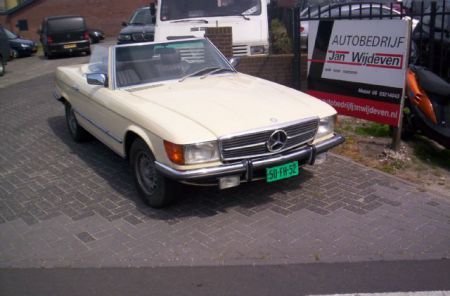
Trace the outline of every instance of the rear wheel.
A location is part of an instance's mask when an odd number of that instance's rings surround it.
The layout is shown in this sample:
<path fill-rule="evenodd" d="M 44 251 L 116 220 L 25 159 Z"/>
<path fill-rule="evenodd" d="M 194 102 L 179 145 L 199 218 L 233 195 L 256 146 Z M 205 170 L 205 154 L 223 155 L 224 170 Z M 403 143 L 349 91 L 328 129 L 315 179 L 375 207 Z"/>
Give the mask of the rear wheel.
<path fill-rule="evenodd" d="M 148 205 L 154 208 L 161 208 L 169 204 L 174 200 L 178 187 L 177 183 L 165 177 L 159 172 L 157 170 L 155 164 L 155 158 L 145 142 L 140 139 L 136 139 L 131 146 L 130 155 L 130 162 L 136 187 L 140 195 Z"/>
<path fill-rule="evenodd" d="M 66 116 L 66 121 L 69 132 L 74 141 L 78 142 L 82 142 L 88 139 L 89 138 L 89 134 L 88 133 L 84 128 L 79 125 L 75 116 L 75 113 L 73 109 L 69 103 L 67 101 L 65 110 Z"/>

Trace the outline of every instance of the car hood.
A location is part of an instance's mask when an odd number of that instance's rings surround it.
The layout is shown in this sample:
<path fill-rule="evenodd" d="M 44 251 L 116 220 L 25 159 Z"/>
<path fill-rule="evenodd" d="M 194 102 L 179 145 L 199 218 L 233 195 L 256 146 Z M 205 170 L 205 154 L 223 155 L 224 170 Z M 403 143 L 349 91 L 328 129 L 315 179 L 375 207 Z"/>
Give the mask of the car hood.
<path fill-rule="evenodd" d="M 128 90 L 131 94 L 150 103 L 159 105 L 202 126 L 217 137 L 249 130 L 316 116 L 323 117 L 337 113 L 331 106 L 306 94 L 294 90 L 290 88 L 261 79 L 243 74 L 227 74 L 223 75 L 210 76 L 204 79 L 197 78 L 191 78 L 181 82 L 168 83 L 164 85 L 148 88 L 132 89 Z"/>
<path fill-rule="evenodd" d="M 154 29 L 154 25 L 128 25 L 127 27 L 123 28 L 120 32 L 120 34 L 129 34 L 147 32 L 154 32 L 155 28 Z"/>
<path fill-rule="evenodd" d="M 26 44 L 32 46 L 36 45 L 34 41 L 20 38 L 16 38 L 14 39 L 9 39 L 10 44 L 15 44 L 19 45 L 22 44 Z"/>

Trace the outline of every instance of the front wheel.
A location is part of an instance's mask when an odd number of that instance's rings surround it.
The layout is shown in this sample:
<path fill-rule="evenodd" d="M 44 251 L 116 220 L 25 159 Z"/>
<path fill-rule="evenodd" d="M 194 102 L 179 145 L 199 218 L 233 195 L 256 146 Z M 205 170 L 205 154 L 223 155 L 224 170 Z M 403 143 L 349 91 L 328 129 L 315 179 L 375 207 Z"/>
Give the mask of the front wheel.
<path fill-rule="evenodd" d="M 13 59 L 19 58 L 19 56 L 20 56 L 18 51 L 16 50 L 12 50 L 12 53 Z"/>
<path fill-rule="evenodd" d="M 5 73 L 5 65 L 3 61 L 1 55 L 0 58 L 0 77 L 4 75 Z"/>
<path fill-rule="evenodd" d="M 67 102 L 65 107 L 66 121 L 69 132 L 74 141 L 78 142 L 82 142 L 88 139 L 89 138 L 89 134 L 88 133 L 84 128 L 79 125 L 77 120 L 75 116 L 75 113 L 73 109 L 69 103 Z"/>
<path fill-rule="evenodd" d="M 140 195 L 148 205 L 154 208 L 161 208 L 169 204 L 173 201 L 177 190 L 178 184 L 173 181 L 166 178 L 159 172 L 157 170 L 155 164 L 155 158 L 145 142 L 141 139 L 137 139 L 132 144 L 130 152 L 130 162 L 136 187 Z"/>

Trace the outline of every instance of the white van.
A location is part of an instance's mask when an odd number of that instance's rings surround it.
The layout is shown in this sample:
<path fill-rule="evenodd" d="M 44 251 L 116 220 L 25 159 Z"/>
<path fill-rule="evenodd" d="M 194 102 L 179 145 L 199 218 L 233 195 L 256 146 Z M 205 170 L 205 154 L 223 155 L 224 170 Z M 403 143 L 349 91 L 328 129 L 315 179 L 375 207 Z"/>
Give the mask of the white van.
<path fill-rule="evenodd" d="M 160 42 L 184 38 L 195 37 L 203 37 L 205 33 L 206 27 L 232 27 L 233 37 L 233 55 L 238 56 L 267 54 L 269 49 L 269 34 L 267 8 L 268 0 L 158 0 L 156 12 L 155 29 L 155 41 Z"/>

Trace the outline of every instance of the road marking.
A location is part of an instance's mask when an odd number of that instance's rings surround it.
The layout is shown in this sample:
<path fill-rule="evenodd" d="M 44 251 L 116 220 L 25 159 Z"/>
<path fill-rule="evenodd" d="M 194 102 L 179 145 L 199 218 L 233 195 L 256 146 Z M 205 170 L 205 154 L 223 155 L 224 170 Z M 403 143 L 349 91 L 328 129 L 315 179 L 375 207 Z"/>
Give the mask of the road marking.
<path fill-rule="evenodd" d="M 374 293 L 361 293 L 339 294 L 333 294 L 313 295 L 308 295 L 311 296 L 450 296 L 450 291 L 424 291 L 422 292 L 396 292 Z"/>

